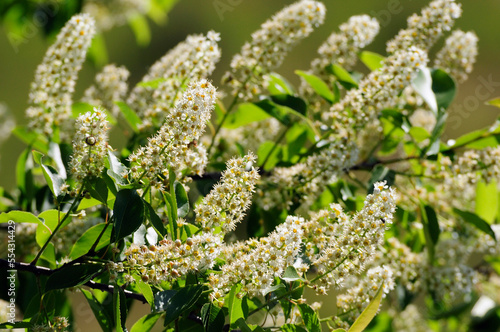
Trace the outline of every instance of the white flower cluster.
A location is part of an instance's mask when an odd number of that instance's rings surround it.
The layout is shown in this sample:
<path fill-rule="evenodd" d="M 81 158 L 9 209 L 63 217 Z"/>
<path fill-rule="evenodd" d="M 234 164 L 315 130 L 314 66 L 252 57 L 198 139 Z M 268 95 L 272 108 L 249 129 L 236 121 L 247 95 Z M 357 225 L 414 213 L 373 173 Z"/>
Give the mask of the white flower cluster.
<path fill-rule="evenodd" d="M 392 324 L 394 331 L 417 332 L 430 332 L 435 331 L 429 327 L 425 318 L 416 305 L 410 303 L 403 311 L 396 314 Z"/>
<path fill-rule="evenodd" d="M 78 185 L 82 185 L 86 178 L 95 177 L 99 176 L 105 167 L 105 161 L 109 148 L 107 138 L 108 123 L 105 112 L 98 108 L 94 108 L 94 112 L 88 112 L 79 116 L 75 123 L 76 131 L 73 141 L 73 154 L 70 163 L 70 171 Z"/>
<path fill-rule="evenodd" d="M 263 185 L 257 190 L 259 205 L 268 210 L 274 208 L 288 208 L 294 205 L 302 205 L 302 207 L 306 207 L 314 201 L 323 191 L 327 185 L 331 183 L 346 169 L 353 165 L 357 161 L 358 157 L 357 151 L 355 146 L 345 138 L 340 138 L 336 141 L 329 143 L 329 146 L 319 152 L 308 157 L 305 162 L 289 167 L 276 167 L 274 170 L 267 183 Z"/>
<path fill-rule="evenodd" d="M 204 232 L 212 232 L 219 227 L 222 231 L 222 235 L 234 230 L 235 226 L 244 218 L 244 213 L 250 205 L 256 182 L 260 178 L 257 170 L 252 167 L 250 171 L 245 170 L 247 166 L 255 162 L 256 157 L 251 154 L 244 157 L 232 159 L 227 162 L 227 169 L 222 174 L 222 179 L 200 203 L 195 207 L 196 221 L 201 227 Z"/>
<path fill-rule="evenodd" d="M 340 33 L 332 33 L 324 43 L 319 47 L 318 51 L 319 57 L 315 59 L 311 62 L 311 72 L 324 80 L 330 85 L 334 84 L 334 77 L 326 72 L 326 66 L 333 64 L 340 64 L 344 69 L 349 70 L 356 64 L 359 50 L 370 44 L 378 33 L 380 28 L 377 20 L 367 15 L 360 15 L 358 16 L 352 16 L 347 22 L 340 25 Z M 327 105 L 325 100 L 314 93 L 314 92 L 302 78 L 300 89 L 301 95 L 304 95 L 309 102 L 310 109 L 314 112 L 320 112 L 323 106 Z"/>
<path fill-rule="evenodd" d="M 488 147 L 481 150 L 471 150 L 467 151 L 461 156 L 458 159 L 451 167 L 453 176 L 449 180 L 456 183 L 460 187 L 464 187 L 468 184 L 476 184 L 478 180 L 482 179 L 487 183 L 500 178 L 500 147 Z"/>
<path fill-rule="evenodd" d="M 421 277 L 424 273 L 423 270 L 425 261 L 425 257 L 420 254 L 412 252 L 410 248 L 403 244 L 396 238 L 389 238 L 387 241 L 390 247 L 382 259 L 383 264 L 387 265 L 392 269 L 399 284 L 403 286 L 411 292 L 415 292 L 421 289 Z M 380 263 L 380 260 L 376 260 L 375 264 Z"/>
<path fill-rule="evenodd" d="M 121 101 L 125 96 L 129 87 L 126 82 L 130 74 L 124 66 L 118 67 L 112 64 L 104 67 L 101 72 L 96 75 L 95 80 L 95 84 L 88 88 L 84 93 L 83 101 L 94 106 L 100 106 L 112 112 L 113 116 L 117 117 L 119 115 L 120 111 L 118 106 L 113 103 L 116 101 Z"/>
<path fill-rule="evenodd" d="M 306 249 L 305 253 L 312 265 L 316 267 L 319 275 L 324 276 L 317 281 L 316 291 L 320 294 L 325 294 L 332 285 L 341 286 L 348 276 L 357 274 L 373 259 L 373 255 L 378 251 L 383 242 L 385 230 L 392 222 L 396 207 L 395 203 L 396 197 L 395 191 L 383 182 L 379 182 L 374 184 L 374 192 L 366 197 L 363 209 L 350 218 L 338 204 L 331 204 L 329 209 L 320 211 L 304 226 L 306 238 Z"/>
<path fill-rule="evenodd" d="M 298 217 L 288 216 L 285 222 L 277 227 L 269 236 L 254 240 L 247 241 L 241 250 L 233 251 L 234 257 L 226 257 L 226 263 L 221 268 L 220 273 L 212 273 L 209 277 L 210 284 L 213 290 L 210 296 L 214 301 L 223 302 L 223 298 L 230 290 L 233 285 L 239 284 L 243 285 L 240 291 L 241 295 L 248 294 L 251 296 L 264 295 L 267 289 L 273 285 L 276 277 L 281 277 L 287 267 L 292 266 L 296 260 L 300 250 L 303 232 L 302 227 L 304 220 Z"/>
<path fill-rule="evenodd" d="M 450 31 L 456 19 L 460 17 L 462 12 L 461 5 L 452 0 L 435 0 L 422 10 L 421 15 L 414 14 L 408 18 L 408 25 L 406 29 L 400 31 L 396 37 L 387 42 L 387 53 L 394 53 L 398 51 L 405 50 L 413 46 L 428 51 L 433 44 L 447 31 Z"/>
<path fill-rule="evenodd" d="M 72 132 L 69 128 L 69 121 L 71 116 L 72 96 L 74 92 L 77 75 L 81 68 L 95 32 L 95 21 L 87 14 L 79 14 L 72 17 L 61 30 L 57 37 L 57 41 L 49 48 L 42 62 L 37 68 L 34 80 L 31 85 L 29 100 L 30 107 L 26 110 L 26 115 L 29 121 L 28 126 L 31 129 L 49 136 L 53 134 L 54 127 L 65 129 L 60 131 L 62 135 Z"/>
<path fill-rule="evenodd" d="M 193 80 L 201 80 L 207 78 L 215 68 L 215 64 L 219 61 L 221 54 L 219 47 L 217 43 L 220 39 L 219 34 L 213 31 L 209 31 L 206 36 L 202 35 L 192 35 L 187 37 L 187 39 L 179 44 L 154 64 L 143 78 L 141 82 L 147 85 L 140 84 L 133 88 L 127 102 L 131 108 L 136 111 L 143 121 L 143 126 L 147 128 L 155 124 L 161 125 L 168 114 L 179 98 L 183 89 Z M 153 86 L 147 86 L 150 82 Z"/>
<path fill-rule="evenodd" d="M 363 128 L 367 123 L 375 119 L 382 109 L 394 106 L 398 101 L 398 95 L 404 88 L 408 86 L 416 75 L 419 69 L 425 67 L 428 61 L 427 53 L 415 47 L 412 46 L 405 50 L 399 51 L 385 60 L 384 65 L 380 70 L 373 71 L 359 83 L 359 87 L 348 91 L 345 97 L 338 103 L 332 106 L 329 112 L 323 113 L 323 119 L 326 121 L 333 119 L 332 128 L 337 132 L 340 130 L 345 130 L 349 133 L 350 130 Z"/>
<path fill-rule="evenodd" d="M 32 327 L 32 331 L 35 332 L 51 332 L 68 331 L 68 330 L 70 326 L 68 319 L 69 318 L 57 316 L 52 319 L 52 321 L 47 324 L 43 324 L 43 325 L 36 324 Z"/>
<path fill-rule="evenodd" d="M 337 295 L 337 309 L 338 307 L 337 317 L 342 317 L 342 321 L 354 322 L 364 308 L 366 308 L 371 301 L 382 286 L 383 298 L 395 287 L 393 272 L 389 267 L 382 265 L 370 269 L 366 272 L 366 276 L 360 279 L 356 278 L 351 278 L 345 283 L 349 284 L 348 288 L 344 293 Z"/>
<path fill-rule="evenodd" d="M 455 30 L 451 36 L 446 39 L 445 46 L 437 53 L 434 65 L 436 67 L 441 68 L 448 72 L 452 77 L 456 79 L 458 83 L 462 83 L 466 81 L 473 68 L 478 52 L 477 48 L 478 38 L 474 32 L 464 32 L 460 30 Z"/>
<path fill-rule="evenodd" d="M 325 67 L 331 64 L 340 64 L 344 69 L 349 70 L 356 64 L 359 50 L 363 48 L 372 42 L 378 33 L 380 28 L 377 18 L 373 18 L 367 15 L 360 15 L 358 16 L 353 16 L 346 22 L 340 25 L 340 33 L 332 33 L 324 43 L 319 47 L 318 52 L 320 56 L 312 61 L 311 66 L 312 72 L 320 77 L 325 78 Z"/>
<path fill-rule="evenodd" d="M 150 5 L 150 0 L 109 0 L 105 1 L 95 0 L 85 0 L 82 11 L 91 15 L 96 19 L 96 24 L 99 30 L 103 31 L 111 29 L 113 27 L 126 24 L 134 16 L 146 13 L 149 9 Z"/>
<path fill-rule="evenodd" d="M 233 95 L 237 95 L 240 101 L 247 101 L 252 99 L 261 92 L 264 76 L 281 65 L 286 55 L 292 47 L 311 33 L 315 27 L 323 23 L 326 11 L 325 6 L 320 2 L 308 0 L 302 0 L 284 8 L 269 20 L 262 24 L 261 29 L 252 34 L 252 41 L 245 43 L 240 53 L 234 56 L 231 63 L 231 71 L 227 72 L 224 79 L 232 87 Z"/>
<path fill-rule="evenodd" d="M 216 90 L 210 82 L 203 79 L 198 81 L 191 82 L 182 96 L 176 103 L 175 108 L 167 117 L 163 125 L 155 136 L 149 138 L 148 145 L 140 148 L 129 156 L 132 176 L 136 181 L 147 178 L 153 187 L 162 188 L 164 184 L 168 184 L 169 169 L 175 170 L 178 176 L 187 169 L 187 164 L 193 164 L 192 157 L 186 151 L 190 149 L 192 142 L 197 141 L 204 131 L 206 124 L 209 120 L 216 101 Z M 202 154 L 197 158 L 206 158 L 205 149 L 198 149 Z M 203 160 L 198 163 L 205 165 Z M 188 160 L 184 159 L 188 155 Z"/>
<path fill-rule="evenodd" d="M 203 233 L 192 237 L 188 237 L 184 242 L 179 239 L 175 240 L 165 239 L 161 240 L 158 245 L 140 246 L 133 244 L 124 251 L 126 259 L 123 263 L 110 263 L 109 268 L 114 272 L 125 272 L 130 273 L 128 279 L 134 280 L 131 276 L 133 272 L 138 272 L 144 282 L 155 284 L 165 280 L 169 281 L 174 280 L 186 275 L 191 272 L 197 272 L 212 267 L 220 252 L 221 238 L 210 233 Z"/>

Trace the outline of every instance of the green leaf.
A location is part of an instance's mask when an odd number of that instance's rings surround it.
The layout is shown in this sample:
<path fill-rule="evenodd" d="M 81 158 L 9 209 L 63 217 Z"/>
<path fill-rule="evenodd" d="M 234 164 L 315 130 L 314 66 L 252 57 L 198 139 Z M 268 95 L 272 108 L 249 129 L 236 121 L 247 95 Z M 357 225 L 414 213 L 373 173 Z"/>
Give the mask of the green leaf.
<path fill-rule="evenodd" d="M 142 122 L 138 115 L 124 102 L 119 101 L 115 101 L 115 103 L 119 108 L 121 111 L 124 118 L 129 125 L 133 130 L 135 133 L 139 132 L 138 125 L 142 123 Z"/>
<path fill-rule="evenodd" d="M 253 103 L 271 116 L 275 118 L 281 123 L 286 126 L 290 126 L 293 122 L 292 115 L 293 113 L 297 113 L 292 110 L 292 109 L 285 107 L 280 106 L 274 103 L 270 99 L 266 99 Z"/>
<path fill-rule="evenodd" d="M 152 313 L 144 316 L 135 322 L 130 331 L 133 332 L 150 332 L 158 320 L 161 316 L 161 314 L 159 313 Z"/>
<path fill-rule="evenodd" d="M 459 209 L 455 208 L 453 210 L 455 214 L 456 214 L 461 217 L 464 221 L 469 223 L 476 227 L 476 228 L 489 235 L 496 241 L 497 241 L 495 234 L 491 227 L 486 221 L 475 214 L 467 211 L 463 211 Z"/>
<path fill-rule="evenodd" d="M 135 232 L 145 220 L 145 209 L 141 198 L 134 189 L 123 189 L 117 193 L 113 211 L 114 211 L 113 222 L 114 220 L 113 242 L 117 241 Z"/>
<path fill-rule="evenodd" d="M 179 317 L 184 312 L 188 310 L 197 302 L 201 295 L 204 287 L 201 285 L 185 286 L 185 288 L 168 290 L 157 293 L 154 300 L 155 312 L 165 312 L 165 317 L 164 326 L 166 326 Z"/>
<path fill-rule="evenodd" d="M 49 142 L 49 149 L 48 154 L 56 164 L 58 172 L 61 178 L 66 179 L 67 177 L 66 168 L 63 161 L 60 147 L 57 143 L 53 142 Z"/>
<path fill-rule="evenodd" d="M 306 115 L 307 109 L 307 105 L 305 101 L 301 98 L 286 94 L 279 94 L 271 96 L 271 99 L 275 104 L 288 107 L 289 108 L 298 112 L 299 114 Z"/>
<path fill-rule="evenodd" d="M 137 86 L 146 88 L 157 89 L 160 85 L 162 83 L 167 81 L 167 79 L 165 78 L 158 78 L 148 81 L 139 82 L 137 85 Z"/>
<path fill-rule="evenodd" d="M 326 70 L 330 73 L 337 77 L 338 81 L 348 90 L 354 87 L 357 88 L 358 86 L 358 82 L 352 77 L 350 73 L 341 66 L 337 64 L 333 64 L 326 67 Z"/>
<path fill-rule="evenodd" d="M 145 17 L 141 14 L 137 14 L 132 17 L 128 22 L 135 36 L 138 46 L 145 46 L 149 44 L 151 39 L 151 32 L 147 21 Z"/>
<path fill-rule="evenodd" d="M 432 89 L 432 77 L 431 72 L 429 68 L 421 68 L 412 82 L 412 85 L 415 90 L 424 100 L 434 113 L 437 113 L 438 109 L 438 105 L 437 102 L 436 97 Z"/>
<path fill-rule="evenodd" d="M 241 332 L 252 332 L 252 330 L 247 324 L 245 320 L 246 319 L 240 318 L 236 321 L 236 324 L 240 329 Z"/>
<path fill-rule="evenodd" d="M 248 314 L 248 306 L 246 302 L 246 297 L 242 298 L 238 298 L 238 294 L 241 289 L 242 285 L 240 284 L 235 284 L 231 289 L 228 298 L 229 322 L 231 328 L 236 328 L 238 327 L 236 323 L 240 318 L 246 319 Z"/>
<path fill-rule="evenodd" d="M 250 124 L 250 123 L 263 120 L 268 118 L 271 116 L 258 106 L 252 103 L 241 103 L 235 111 L 228 115 L 227 119 L 223 126 L 224 128 L 233 129 Z"/>
<path fill-rule="evenodd" d="M 189 204 L 189 200 L 186 192 L 184 187 L 180 182 L 176 181 L 174 183 L 174 187 L 175 195 L 177 206 L 177 217 L 180 218 L 184 218 L 189 212 L 190 207 Z"/>
<path fill-rule="evenodd" d="M 16 223 L 32 223 L 39 224 L 41 223 L 40 219 L 31 213 L 24 211 L 14 210 L 7 213 L 1 213 L 0 216 L 0 223 L 8 223 L 10 219 L 11 220 L 12 220 Z"/>
<path fill-rule="evenodd" d="M 12 130 L 12 134 L 18 138 L 23 142 L 35 149 L 45 154 L 49 153 L 48 152 L 48 141 L 46 137 L 33 131 L 29 131 L 23 126 L 17 126 Z"/>
<path fill-rule="evenodd" d="M 492 99 L 486 102 L 487 106 L 488 105 L 494 106 L 500 108 L 500 97 L 498 98 Z"/>
<path fill-rule="evenodd" d="M 155 229 L 163 236 L 167 235 L 167 231 L 164 225 L 162 220 L 157 214 L 154 209 L 148 202 L 143 200 L 143 202 L 145 206 L 145 211 L 147 220 L 149 220 Z"/>
<path fill-rule="evenodd" d="M 46 243 L 50 236 L 57 226 L 59 221 L 58 210 L 48 210 L 41 213 L 38 217 L 40 222 L 37 228 L 35 238 L 37 243 L 41 248 Z M 60 217 L 62 219 L 64 214 L 62 213 Z M 72 220 L 69 217 L 68 221 Z"/>
<path fill-rule="evenodd" d="M 377 70 L 383 67 L 383 62 L 385 61 L 385 57 L 377 53 L 372 52 L 368 51 L 363 51 L 359 54 L 359 58 L 363 63 L 366 67 L 372 71 Z"/>
<path fill-rule="evenodd" d="M 93 278 L 94 275 L 103 269 L 103 266 L 95 264 L 79 264 L 75 265 L 64 265 L 60 268 L 56 270 L 51 274 L 47 280 L 45 287 L 45 292 L 58 289 L 64 289 L 84 284 Z"/>
<path fill-rule="evenodd" d="M 321 332 L 321 325 L 318 317 L 315 311 L 308 305 L 304 303 L 305 304 L 299 304 L 298 307 L 303 321 L 306 328 L 308 332 Z"/>
<path fill-rule="evenodd" d="M 107 224 L 103 223 L 100 223 L 86 230 L 84 234 L 76 241 L 71 250 L 69 257 L 73 260 L 86 254 L 87 254 L 97 240 L 98 236 L 102 233 Z M 112 229 L 111 227 L 107 227 L 100 239 L 98 244 L 94 250 L 98 251 L 108 245 L 109 246 Z"/>
<path fill-rule="evenodd" d="M 114 316 L 115 326 L 116 332 L 126 332 L 127 330 L 125 325 L 127 316 L 127 310 L 126 299 L 125 295 L 123 291 L 119 286 L 115 284 L 113 290 L 113 298 Z"/>
<path fill-rule="evenodd" d="M 128 168 L 120 162 L 120 160 L 116 157 L 112 151 L 108 150 L 108 154 L 109 168 L 107 171 L 107 173 L 115 182 L 116 183 L 120 185 L 127 185 L 126 181 L 122 175 L 122 174 L 128 170 Z"/>
<path fill-rule="evenodd" d="M 281 147 L 279 145 L 274 149 L 275 143 L 270 141 L 266 141 L 260 145 L 258 151 L 257 150 L 258 164 L 259 166 L 263 166 L 262 163 L 267 159 L 267 161 L 264 170 L 269 170 L 273 168 L 280 160 Z M 270 157 L 268 158 L 269 153 L 272 153 Z"/>
<path fill-rule="evenodd" d="M 109 63 L 108 58 L 108 54 L 105 41 L 103 36 L 100 32 L 94 35 L 90 48 L 88 50 L 88 56 L 99 68 Z"/>
<path fill-rule="evenodd" d="M 52 167 L 47 165 L 41 164 L 42 169 L 44 177 L 51 191 L 54 195 L 57 199 L 57 197 L 61 196 L 62 192 L 61 193 L 61 188 L 65 183 L 64 179 L 57 173 L 57 170 Z"/>
<path fill-rule="evenodd" d="M 99 201 L 104 204 L 107 205 L 108 197 L 108 190 L 107 186 L 105 182 L 102 178 L 93 178 L 91 179 L 85 183 L 85 187 L 89 192 L 91 196 Z"/>
<path fill-rule="evenodd" d="M 112 331 L 112 319 L 107 313 L 107 312 L 99 301 L 95 297 L 90 291 L 80 288 L 80 290 L 85 297 L 98 322 L 101 327 L 103 331 Z"/>
<path fill-rule="evenodd" d="M 306 332 L 308 331 L 298 325 L 290 324 L 285 324 L 281 326 L 281 331 L 284 332 Z"/>
<path fill-rule="evenodd" d="M 492 224 L 497 216 L 498 206 L 498 199 L 497 182 L 494 180 L 487 184 L 482 181 L 477 183 L 476 191 L 475 208 L 475 212 L 478 216 L 486 221 L 490 224 Z"/>
<path fill-rule="evenodd" d="M 390 186 L 394 184 L 396 176 L 395 171 L 391 170 L 383 165 L 376 165 L 372 172 L 372 175 L 369 181 L 368 188 L 368 192 L 369 194 L 373 193 L 375 183 L 381 181 L 386 181 L 388 186 Z"/>
<path fill-rule="evenodd" d="M 330 89 L 327 83 L 317 76 L 307 72 L 296 70 L 295 73 L 304 79 L 315 92 L 317 94 L 323 98 L 331 104 L 333 103 L 335 98 L 334 93 Z"/>
<path fill-rule="evenodd" d="M 267 75 L 268 90 L 271 95 L 277 95 L 282 94 L 293 95 L 294 93 L 292 86 L 285 78 L 280 75 L 276 73 L 272 73 Z"/>
<path fill-rule="evenodd" d="M 431 137 L 430 133 L 425 129 L 421 127 L 411 127 L 409 133 L 414 140 L 418 143 L 419 143 Z"/>
<path fill-rule="evenodd" d="M 438 223 L 436 214 L 433 208 L 421 202 L 420 205 L 420 210 L 422 217 L 423 230 L 425 238 L 428 255 L 430 265 L 434 264 L 435 252 L 435 247 L 438 241 L 440 233 L 439 223 Z"/>
<path fill-rule="evenodd" d="M 432 89 L 434 93 L 437 103 L 438 109 L 446 109 L 450 106 L 454 99 L 456 94 L 456 85 L 454 81 L 451 76 L 444 71 L 440 69 L 435 69 L 431 71 L 432 83 Z"/>
<path fill-rule="evenodd" d="M 217 332 L 222 331 L 225 323 L 225 319 L 224 312 L 217 306 L 210 302 L 203 305 L 201 312 L 201 316 L 205 332 Z"/>
<path fill-rule="evenodd" d="M 288 266 L 285 270 L 285 271 L 281 279 L 285 280 L 287 282 L 292 282 L 298 280 L 302 280 L 302 279 L 296 270 L 293 266 Z"/>
<path fill-rule="evenodd" d="M 272 292 L 275 292 L 279 290 L 287 288 L 285 286 L 285 285 L 280 283 L 280 284 L 275 285 L 268 287 L 262 291 L 262 295 L 266 295 Z"/>
<path fill-rule="evenodd" d="M 145 298 L 148 303 L 152 306 L 154 306 L 154 301 L 155 301 L 151 286 L 141 280 L 139 276 L 137 276 L 136 279 L 136 285 L 138 288 L 140 292 Z"/>
<path fill-rule="evenodd" d="M 372 300 L 355 321 L 351 326 L 348 332 L 361 332 L 365 330 L 365 329 L 373 319 L 376 315 L 379 309 L 382 298 L 384 293 L 383 288 L 384 285 L 383 282 L 376 294 Z"/>

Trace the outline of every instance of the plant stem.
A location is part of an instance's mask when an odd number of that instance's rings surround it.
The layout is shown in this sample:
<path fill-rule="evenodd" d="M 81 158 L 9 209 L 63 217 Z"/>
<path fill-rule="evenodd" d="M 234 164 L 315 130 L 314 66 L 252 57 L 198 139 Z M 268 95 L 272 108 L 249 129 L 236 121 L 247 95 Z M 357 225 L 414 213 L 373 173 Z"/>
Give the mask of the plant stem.
<path fill-rule="evenodd" d="M 58 223 L 55 229 L 54 229 L 45 243 L 37 254 L 34 260 L 29 264 L 34 265 L 35 265 L 42 254 L 56 233 L 73 211 L 76 207 L 80 197 L 83 191 L 84 186 L 83 183 L 72 204 L 69 209 L 64 216 Z"/>

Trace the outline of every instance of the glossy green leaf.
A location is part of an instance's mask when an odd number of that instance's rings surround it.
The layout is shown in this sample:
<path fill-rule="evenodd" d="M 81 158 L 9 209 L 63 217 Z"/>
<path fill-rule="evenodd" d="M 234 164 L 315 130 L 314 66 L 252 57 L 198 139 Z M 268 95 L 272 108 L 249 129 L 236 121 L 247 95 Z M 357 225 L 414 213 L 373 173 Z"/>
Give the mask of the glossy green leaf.
<path fill-rule="evenodd" d="M 157 214 L 153 207 L 146 201 L 143 201 L 145 208 L 146 217 L 151 223 L 156 230 L 163 236 L 167 235 L 167 231 L 164 225 L 162 220 Z"/>
<path fill-rule="evenodd" d="M 454 81 L 451 76 L 444 71 L 440 69 L 436 69 L 431 71 L 432 83 L 432 89 L 436 99 L 438 109 L 446 109 L 450 106 L 454 99 L 456 94 L 456 85 Z"/>
<path fill-rule="evenodd" d="M 348 90 L 354 87 L 356 88 L 358 87 L 358 83 L 353 77 L 350 73 L 341 66 L 337 64 L 333 64 L 326 67 L 326 70 L 335 76 L 342 85 Z"/>
<path fill-rule="evenodd" d="M 335 98 L 334 94 L 329 87 L 327 83 L 317 76 L 313 74 L 304 71 L 296 70 L 295 73 L 304 79 L 315 92 L 317 94 L 323 98 L 330 103 L 333 103 Z"/>
<path fill-rule="evenodd" d="M 59 221 L 58 210 L 48 210 L 41 213 L 38 217 L 40 220 L 39 226 L 37 228 L 35 238 L 37 243 L 41 248 L 45 244 L 52 233 L 55 229 Z M 64 214 L 61 213 L 60 219 L 62 219 Z"/>
<path fill-rule="evenodd" d="M 412 82 L 412 85 L 415 90 L 424 100 L 434 113 L 437 113 L 438 109 L 438 105 L 437 103 L 436 96 L 432 89 L 432 84 L 433 84 L 431 72 L 429 68 L 421 68 Z"/>
<path fill-rule="evenodd" d="M 115 101 L 115 103 L 119 108 L 124 118 L 129 125 L 133 130 L 135 133 L 139 132 L 138 125 L 142 123 L 141 119 L 140 118 L 126 103 L 119 101 Z"/>
<path fill-rule="evenodd" d="M 304 303 L 305 304 L 299 304 L 298 307 L 303 321 L 306 328 L 308 332 L 321 332 L 321 325 L 318 317 L 315 311 L 308 305 Z"/>
<path fill-rule="evenodd" d="M 305 101 L 301 98 L 286 94 L 279 94 L 271 96 L 271 100 L 276 104 L 278 105 L 285 106 L 299 113 L 299 114 L 306 115 L 307 109 L 307 105 Z"/>
<path fill-rule="evenodd" d="M 66 168 L 64 164 L 62 156 L 60 147 L 57 143 L 53 142 L 49 142 L 49 149 L 48 154 L 50 158 L 54 161 L 57 167 L 57 172 L 62 179 L 66 179 L 67 177 Z"/>
<path fill-rule="evenodd" d="M 143 201 L 134 189 L 124 189 L 118 192 L 114 206 L 114 213 L 113 220 L 114 224 L 113 233 L 113 242 L 117 241 L 135 232 L 145 220 L 145 210 Z"/>
<path fill-rule="evenodd" d="M 283 77 L 280 75 L 276 73 L 271 73 L 266 76 L 267 80 L 267 88 L 270 94 L 273 95 L 285 94 L 289 95 L 293 95 L 294 93 L 292 85 Z"/>
<path fill-rule="evenodd" d="M 419 143 L 431 137 L 430 133 L 425 129 L 421 127 L 412 127 L 409 132 L 409 133 L 414 140 L 418 143 Z"/>
<path fill-rule="evenodd" d="M 246 297 L 240 298 L 239 299 L 237 295 L 241 289 L 241 284 L 237 284 L 232 287 L 228 296 L 228 300 L 229 322 L 231 328 L 238 328 L 236 322 L 241 318 L 245 320 L 248 314 L 248 306 L 246 302 Z"/>
<path fill-rule="evenodd" d="M 438 241 L 440 233 L 440 229 L 436 214 L 433 208 L 421 202 L 420 207 L 420 212 L 422 217 L 422 221 L 423 229 L 428 256 L 430 265 L 432 265 L 434 261 L 435 255 L 435 247 Z"/>
<path fill-rule="evenodd" d="M 184 187 L 180 182 L 176 181 L 175 180 L 174 187 L 175 195 L 177 206 L 177 217 L 180 218 L 184 218 L 189 212 L 190 206 L 188 197 Z"/>
<path fill-rule="evenodd" d="M 63 289 L 80 285 L 84 284 L 93 278 L 94 275 L 104 268 L 100 265 L 94 264 L 76 264 L 74 265 L 64 265 L 60 268 L 56 270 L 51 274 L 47 280 L 45 287 L 45 292 L 58 289 Z"/>
<path fill-rule="evenodd" d="M 263 293 L 261 294 L 266 295 L 272 292 L 275 292 L 282 289 L 286 289 L 285 285 L 283 284 L 278 284 L 276 285 L 275 285 L 268 287 L 261 292 Z"/>
<path fill-rule="evenodd" d="M 204 287 L 201 285 L 185 286 L 185 288 L 168 290 L 159 292 L 155 296 L 154 304 L 156 312 L 165 312 L 165 318 L 164 325 L 166 326 L 179 317 L 184 312 L 188 310 L 197 302 L 201 295 Z"/>
<path fill-rule="evenodd" d="M 383 62 L 385 61 L 385 57 L 377 53 L 368 51 L 362 51 L 359 55 L 359 59 L 364 63 L 366 67 L 372 71 L 377 70 L 383 67 Z"/>
<path fill-rule="evenodd" d="M 365 330 L 365 329 L 373 319 L 376 315 L 379 309 L 382 298 L 384 293 L 383 290 L 383 284 L 382 284 L 373 299 L 358 317 L 352 325 L 348 331 L 351 332 L 361 332 Z"/>
<path fill-rule="evenodd" d="M 270 141 L 266 141 L 259 146 L 257 153 L 258 161 L 258 165 L 262 167 L 265 160 L 266 164 L 263 170 L 269 170 L 273 168 L 277 165 L 280 160 L 281 146 L 276 146 L 275 148 L 275 143 Z"/>
<path fill-rule="evenodd" d="M 140 292 L 145 298 L 148 303 L 152 306 L 154 306 L 154 296 L 150 285 L 142 281 L 138 275 L 136 278 L 136 285 Z"/>
<path fill-rule="evenodd" d="M 224 312 L 217 306 L 210 302 L 203 305 L 201 312 L 201 316 L 205 332 L 217 332 L 222 331 L 225 323 L 225 319 Z"/>
<path fill-rule="evenodd" d="M 61 196 L 62 193 L 61 188 L 65 183 L 64 179 L 58 174 L 56 168 L 55 170 L 52 166 L 41 164 L 43 165 L 41 165 L 44 177 L 51 191 L 54 195 L 56 198 L 60 196 Z"/>
<path fill-rule="evenodd" d="M 103 306 L 93 294 L 93 293 L 87 290 L 81 288 L 80 290 L 86 299 L 91 309 L 94 314 L 97 321 L 101 327 L 103 331 L 112 331 L 112 319 L 107 313 Z"/>
<path fill-rule="evenodd" d="M 494 232 L 491 228 L 491 227 L 485 220 L 481 218 L 477 215 L 473 213 L 455 208 L 453 210 L 455 214 L 456 214 L 462 218 L 465 222 L 469 223 L 474 226 L 478 229 L 492 237 L 495 241 L 497 240 Z"/>
<path fill-rule="evenodd" d="M 152 313 L 144 316 L 135 322 L 130 331 L 131 332 L 150 332 L 158 320 L 161 316 L 161 314 L 159 313 Z"/>
<path fill-rule="evenodd" d="M 285 280 L 287 282 L 292 282 L 298 280 L 302 280 L 302 279 L 295 268 L 292 266 L 288 266 L 285 270 L 285 271 L 281 279 Z"/>
<path fill-rule="evenodd" d="M 86 230 L 84 234 L 77 240 L 73 246 L 69 255 L 70 259 L 75 259 L 84 255 L 87 254 L 97 240 L 99 236 L 103 231 L 106 226 L 106 223 L 100 223 Z M 98 251 L 106 246 L 110 244 L 110 239 L 112 230 L 112 226 L 108 226 L 101 237 L 98 244 L 95 249 L 95 251 Z"/>
<path fill-rule="evenodd" d="M 126 332 L 127 329 L 125 325 L 127 317 L 127 311 L 126 298 L 124 293 L 121 287 L 114 285 L 113 290 L 113 307 L 115 327 L 116 332 Z"/>
<path fill-rule="evenodd" d="M 223 126 L 224 128 L 233 129 L 241 127 L 257 121 L 261 121 L 270 117 L 270 114 L 266 113 L 263 109 L 256 105 L 252 103 L 243 103 L 238 106 L 238 108 L 229 115 Z"/>
<path fill-rule="evenodd" d="M 107 173 L 115 182 L 116 183 L 120 185 L 126 185 L 127 183 L 122 174 L 128 171 L 127 167 L 121 163 L 119 159 L 113 154 L 113 152 L 108 150 L 108 156 L 109 168 L 107 171 Z"/>
<path fill-rule="evenodd" d="M 137 86 L 146 88 L 157 89 L 160 85 L 162 83 L 167 81 L 167 79 L 165 78 L 158 78 L 148 81 L 143 81 L 138 83 Z"/>
<path fill-rule="evenodd" d="M 85 189 L 90 193 L 91 197 L 95 198 L 96 199 L 102 203 L 106 205 L 108 200 L 108 190 L 107 186 L 105 182 L 102 178 L 92 178 L 85 183 Z"/>
<path fill-rule="evenodd" d="M 7 213 L 1 213 L 0 216 L 0 223 L 8 223 L 10 219 L 11 220 L 12 220 L 16 223 L 33 223 L 37 224 L 41 223 L 40 219 L 31 213 L 29 212 L 16 210 L 12 210 Z"/>
<path fill-rule="evenodd" d="M 492 224 L 497 216 L 498 206 L 498 197 L 497 182 L 494 180 L 487 184 L 485 182 L 481 181 L 477 183 L 476 191 L 475 208 L 475 212 L 478 216 L 486 221 L 490 224 Z"/>

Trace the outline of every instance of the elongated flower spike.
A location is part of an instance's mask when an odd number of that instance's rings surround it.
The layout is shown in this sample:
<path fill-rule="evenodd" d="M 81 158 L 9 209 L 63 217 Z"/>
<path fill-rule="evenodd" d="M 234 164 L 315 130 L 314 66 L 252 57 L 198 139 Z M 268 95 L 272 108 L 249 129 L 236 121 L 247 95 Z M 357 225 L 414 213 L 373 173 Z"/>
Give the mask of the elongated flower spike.
<path fill-rule="evenodd" d="M 29 122 L 28 127 L 33 130 L 51 137 L 56 126 L 60 128 L 61 136 L 71 132 L 71 116 L 72 96 L 74 92 L 77 75 L 80 70 L 85 59 L 87 50 L 90 46 L 92 38 L 95 33 L 95 22 L 89 14 L 79 14 L 72 17 L 58 34 L 56 42 L 49 48 L 42 62 L 37 68 L 34 80 L 31 85 L 29 100 L 30 107 L 25 111 Z"/>

